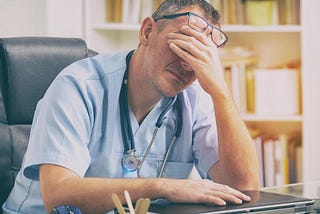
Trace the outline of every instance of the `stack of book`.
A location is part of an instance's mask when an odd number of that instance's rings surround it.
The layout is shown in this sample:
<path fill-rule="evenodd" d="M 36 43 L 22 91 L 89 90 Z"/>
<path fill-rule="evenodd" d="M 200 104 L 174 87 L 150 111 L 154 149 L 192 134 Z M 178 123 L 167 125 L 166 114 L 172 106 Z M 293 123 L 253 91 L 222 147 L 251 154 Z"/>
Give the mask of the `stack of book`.
<path fill-rule="evenodd" d="M 300 0 L 207 0 L 219 10 L 222 16 L 222 23 L 230 25 L 237 24 L 266 25 L 273 25 L 277 24 L 290 25 L 295 25 L 300 23 Z M 116 23 L 137 24 L 145 17 L 150 16 L 163 0 L 105 0 L 106 14 L 106 23 Z"/>
<path fill-rule="evenodd" d="M 240 46 L 226 48 L 219 49 L 219 53 L 224 69 L 224 74 L 226 82 L 233 97 L 235 103 L 241 113 L 247 113 L 248 111 L 252 112 L 254 103 L 252 103 L 252 93 L 254 89 L 250 81 L 248 81 L 251 77 L 252 70 L 256 67 L 257 59 L 255 52 L 246 47 Z"/>
<path fill-rule="evenodd" d="M 300 0 L 208 0 L 221 12 L 222 18 L 222 23 L 230 25 L 237 24 L 265 25 L 275 25 L 279 24 L 284 25 L 296 25 L 300 23 Z"/>
<path fill-rule="evenodd" d="M 134 24 L 138 24 L 144 18 L 148 16 L 151 16 L 154 10 L 160 5 L 163 0 L 105 0 L 106 14 L 106 22 L 109 23 L 113 23 Z"/>
<path fill-rule="evenodd" d="M 302 182 L 302 152 L 301 139 L 297 137 L 290 137 L 285 134 L 281 134 L 277 136 L 270 136 L 261 134 L 254 137 L 254 142 L 256 149 L 259 161 L 260 169 L 259 173 L 260 177 L 260 183 L 262 187 L 277 186 L 292 183 Z"/>
<path fill-rule="evenodd" d="M 255 53 L 255 52 L 246 47 L 226 47 L 219 50 L 221 60 L 224 67 L 224 73 L 226 82 L 233 96 L 234 101 L 240 113 L 247 114 L 251 114 L 275 116 L 286 116 L 299 115 L 301 112 L 301 90 L 300 71 L 299 67 L 287 67 L 285 64 L 283 67 L 267 68 L 260 68 L 257 66 L 258 62 L 258 58 Z"/>

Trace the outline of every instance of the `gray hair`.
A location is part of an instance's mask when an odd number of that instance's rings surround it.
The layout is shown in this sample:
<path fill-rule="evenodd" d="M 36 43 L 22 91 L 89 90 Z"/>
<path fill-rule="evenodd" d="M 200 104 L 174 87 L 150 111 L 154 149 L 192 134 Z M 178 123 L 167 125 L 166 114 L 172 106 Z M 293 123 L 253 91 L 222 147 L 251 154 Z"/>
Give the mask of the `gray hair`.
<path fill-rule="evenodd" d="M 152 15 L 153 19 L 155 19 L 164 15 L 169 15 L 174 13 L 187 7 L 195 7 L 200 8 L 203 12 L 204 18 L 205 18 L 213 23 L 213 24 L 220 25 L 220 15 L 218 11 L 209 3 L 205 0 L 164 0 L 160 5 Z"/>

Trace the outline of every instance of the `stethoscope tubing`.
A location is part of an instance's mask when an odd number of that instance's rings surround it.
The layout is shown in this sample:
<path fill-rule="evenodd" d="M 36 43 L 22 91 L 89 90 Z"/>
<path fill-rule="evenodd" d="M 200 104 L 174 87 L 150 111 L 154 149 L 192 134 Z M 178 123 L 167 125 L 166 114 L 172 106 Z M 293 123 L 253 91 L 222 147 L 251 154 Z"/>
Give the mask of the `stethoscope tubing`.
<path fill-rule="evenodd" d="M 149 153 L 152 146 L 155 140 L 157 133 L 159 129 L 162 125 L 164 120 L 166 119 L 166 115 L 170 109 L 172 109 L 174 106 L 177 112 L 177 118 L 176 131 L 163 160 L 163 163 L 158 177 L 162 177 L 163 172 L 170 153 L 174 144 L 176 140 L 180 135 L 182 130 L 182 112 L 181 105 L 180 101 L 177 96 L 172 97 L 167 104 L 163 110 L 160 114 L 155 124 L 155 128 L 153 132 L 152 138 L 141 160 L 138 159 L 135 154 L 135 145 L 134 138 L 131 125 L 130 120 L 127 91 L 128 91 L 128 87 L 127 83 L 128 77 L 128 69 L 130 60 L 132 55 L 133 55 L 133 51 L 130 51 L 126 58 L 126 62 L 127 66 L 124 76 L 123 83 L 121 87 L 119 102 L 120 100 L 120 108 L 121 128 L 122 136 L 124 145 L 125 153 L 131 155 L 138 163 L 136 167 L 137 172 L 137 176 L 140 177 L 140 171 L 146 158 Z M 128 169 L 127 167 L 123 165 L 124 169 Z M 125 154 L 124 158 L 127 156 Z"/>
<path fill-rule="evenodd" d="M 164 109 L 160 114 L 155 125 L 155 129 L 154 129 L 152 137 L 145 152 L 144 153 L 143 157 L 140 162 L 137 168 L 137 172 L 139 178 L 140 176 L 140 169 L 142 166 L 147 156 L 148 155 L 153 144 L 156 136 L 159 129 L 162 125 L 165 118 L 166 113 L 173 107 L 177 99 L 177 96 L 174 97 L 170 99 L 170 100 Z M 169 148 L 172 147 L 172 142 L 169 147 Z M 167 151 L 166 154 L 168 153 Z"/>
<path fill-rule="evenodd" d="M 175 105 L 177 110 L 178 117 L 175 134 L 168 148 L 166 153 L 159 173 L 158 178 L 161 178 L 163 174 L 166 164 L 174 144 L 176 141 L 177 137 L 179 137 L 181 133 L 182 127 L 182 116 L 181 105 L 176 95 L 175 99 L 172 99 L 159 116 L 159 117 L 155 126 L 156 126 L 153 133 L 152 138 L 137 168 L 137 176 L 141 178 L 140 171 L 140 170 L 147 156 L 148 155 L 153 144 L 158 131 L 162 124 L 165 118 L 165 115 L 168 111 L 170 109 Z M 158 127 L 157 125 L 158 122 Z"/>
<path fill-rule="evenodd" d="M 178 118 L 176 127 L 176 131 L 174 136 L 171 142 L 163 160 L 163 163 L 160 170 L 159 175 L 158 177 L 161 178 L 163 174 L 165 167 L 174 144 L 175 144 L 177 138 L 181 135 L 182 127 L 182 113 L 181 104 L 179 98 L 176 99 L 175 105 L 177 110 Z"/>

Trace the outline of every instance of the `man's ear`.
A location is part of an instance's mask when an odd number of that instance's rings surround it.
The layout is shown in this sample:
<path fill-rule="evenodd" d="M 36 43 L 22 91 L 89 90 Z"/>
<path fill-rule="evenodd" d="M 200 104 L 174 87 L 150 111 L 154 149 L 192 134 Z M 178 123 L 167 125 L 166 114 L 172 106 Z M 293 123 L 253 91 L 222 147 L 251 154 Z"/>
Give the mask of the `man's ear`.
<path fill-rule="evenodd" d="M 155 26 L 154 21 L 152 17 L 147 17 L 142 21 L 139 33 L 139 36 L 140 44 L 145 45 L 147 45 L 149 41 L 150 37 L 152 33 L 152 28 L 156 27 Z"/>

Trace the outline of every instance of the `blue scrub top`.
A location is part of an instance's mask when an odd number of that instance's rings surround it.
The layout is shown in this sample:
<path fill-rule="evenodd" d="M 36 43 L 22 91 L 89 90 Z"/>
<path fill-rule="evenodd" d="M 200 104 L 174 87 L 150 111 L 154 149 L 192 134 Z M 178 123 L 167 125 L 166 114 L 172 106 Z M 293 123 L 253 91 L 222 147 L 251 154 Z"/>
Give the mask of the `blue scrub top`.
<path fill-rule="evenodd" d="M 21 169 L 17 176 L 14 187 L 3 207 L 4 213 L 31 213 L 35 214 L 46 213 L 40 191 L 39 180 L 39 164 L 49 163 L 65 167 L 75 172 L 81 177 L 97 177 L 116 178 L 127 177 L 122 168 L 121 160 L 124 155 L 124 148 L 122 140 L 119 101 L 119 96 L 126 65 L 126 52 L 110 54 L 102 54 L 76 62 L 64 69 L 56 78 L 48 89 L 43 99 L 39 101 L 35 113 L 28 146 Z M 206 178 L 208 170 L 218 159 L 218 152 L 217 133 L 213 106 L 211 97 L 203 91 L 196 81 L 179 95 L 182 107 L 183 120 L 181 137 L 178 138 L 172 150 L 164 171 L 163 177 L 176 178 L 187 178 L 193 166 L 197 168 L 201 176 Z M 167 117 L 159 130 L 154 143 L 141 169 L 141 177 L 157 177 L 161 168 L 164 156 L 175 132 L 177 119 L 177 115 L 174 108 L 168 112 Z M 138 157 L 142 158 L 155 128 L 154 124 L 168 101 L 168 98 L 163 98 L 146 117 L 140 126 L 130 110 L 130 120 L 135 140 L 136 153 Z"/>

